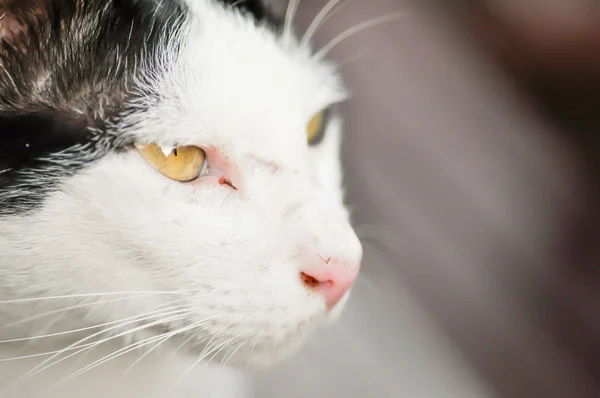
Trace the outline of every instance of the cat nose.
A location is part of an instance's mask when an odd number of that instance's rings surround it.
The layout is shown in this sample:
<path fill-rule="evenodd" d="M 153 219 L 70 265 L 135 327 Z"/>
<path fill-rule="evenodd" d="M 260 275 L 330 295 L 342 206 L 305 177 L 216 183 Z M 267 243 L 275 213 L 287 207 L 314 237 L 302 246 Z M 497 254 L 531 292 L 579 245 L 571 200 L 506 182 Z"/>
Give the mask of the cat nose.
<path fill-rule="evenodd" d="M 322 261 L 317 260 L 313 265 L 306 267 L 301 271 L 300 276 L 303 283 L 306 287 L 312 291 L 317 292 L 323 296 L 328 310 L 334 308 L 350 289 L 356 280 L 360 269 L 360 261 L 355 265 L 339 263 L 333 259 L 320 257 Z"/>

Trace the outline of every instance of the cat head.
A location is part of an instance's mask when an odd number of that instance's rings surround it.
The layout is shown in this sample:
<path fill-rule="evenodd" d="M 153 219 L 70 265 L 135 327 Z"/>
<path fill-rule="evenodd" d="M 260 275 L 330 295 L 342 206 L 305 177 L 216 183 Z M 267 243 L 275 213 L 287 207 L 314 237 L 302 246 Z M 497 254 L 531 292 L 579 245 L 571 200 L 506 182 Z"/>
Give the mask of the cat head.
<path fill-rule="evenodd" d="M 211 352 L 210 356 L 236 364 L 267 365 L 296 349 L 315 329 L 334 320 L 341 313 L 360 266 L 362 250 L 344 205 L 340 159 L 341 120 L 335 106 L 347 96 L 335 68 L 293 37 L 292 31 L 258 1 L 26 0 L 0 2 L 0 126 L 0 300 L 34 299 L 0 306 L 1 323 L 32 317 L 29 321 L 0 332 L 0 336 L 32 337 L 42 327 L 60 331 L 111 323 L 105 334 L 140 340 L 162 335 L 185 345 L 179 353 Z M 38 315 L 54 311 L 50 318 Z"/>

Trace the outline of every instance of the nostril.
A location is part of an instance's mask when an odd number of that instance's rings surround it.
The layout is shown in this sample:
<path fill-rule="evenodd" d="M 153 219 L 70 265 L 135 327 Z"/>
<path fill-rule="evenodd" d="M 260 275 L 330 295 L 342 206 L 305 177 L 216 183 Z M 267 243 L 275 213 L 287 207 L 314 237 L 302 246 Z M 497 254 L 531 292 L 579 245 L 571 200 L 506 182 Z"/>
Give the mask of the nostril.
<path fill-rule="evenodd" d="M 310 275 L 303 272 L 301 272 L 300 277 L 301 275 L 301 279 L 306 286 L 312 290 L 317 290 L 323 287 L 327 287 L 332 285 L 334 283 L 331 280 L 321 281 Z"/>
<path fill-rule="evenodd" d="M 359 266 L 354 267 L 344 266 L 335 261 L 330 259 L 329 264 L 324 264 L 324 260 L 302 270 L 301 269 L 300 276 L 302 283 L 306 289 L 319 295 L 324 299 L 328 309 L 332 309 L 346 294 L 350 289 L 356 279 L 359 270 Z"/>

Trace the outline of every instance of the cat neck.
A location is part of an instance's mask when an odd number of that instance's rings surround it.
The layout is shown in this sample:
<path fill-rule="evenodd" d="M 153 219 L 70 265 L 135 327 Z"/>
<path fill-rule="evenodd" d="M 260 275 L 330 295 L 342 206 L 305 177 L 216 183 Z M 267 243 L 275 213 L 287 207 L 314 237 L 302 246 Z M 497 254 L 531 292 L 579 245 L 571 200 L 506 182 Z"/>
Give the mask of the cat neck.
<path fill-rule="evenodd" d="M 249 381 L 244 373 L 217 365 L 195 364 L 194 358 L 185 358 L 162 353 L 150 353 L 138 361 L 145 352 L 132 352 L 119 356 L 74 377 L 81 370 L 94 365 L 117 351 L 119 347 L 96 347 L 82 355 L 77 355 L 67 358 L 69 354 L 65 353 L 50 360 L 51 355 L 38 357 L 24 358 L 40 352 L 38 348 L 32 349 L 22 345 L 12 344 L 0 344 L 0 398 L 79 398 L 83 396 L 87 398 L 176 398 L 180 397 L 243 398 L 249 396 Z M 23 377 L 33 370 L 40 371 L 27 378 Z M 7 361 L 6 358 L 22 358 Z"/>

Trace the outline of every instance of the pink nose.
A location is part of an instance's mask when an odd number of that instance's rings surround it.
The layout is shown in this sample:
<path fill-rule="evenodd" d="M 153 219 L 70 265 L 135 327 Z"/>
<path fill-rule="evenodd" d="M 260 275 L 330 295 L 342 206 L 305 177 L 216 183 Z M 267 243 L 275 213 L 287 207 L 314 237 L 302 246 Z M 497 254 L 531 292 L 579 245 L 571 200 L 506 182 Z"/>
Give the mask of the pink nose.
<path fill-rule="evenodd" d="M 336 263 L 331 259 L 323 259 L 323 261 L 303 270 L 300 275 L 302 281 L 306 287 L 313 291 L 318 292 L 324 297 L 327 308 L 330 310 L 340 301 L 352 286 L 357 278 L 360 267 L 360 265 L 354 266 L 346 266 Z"/>

